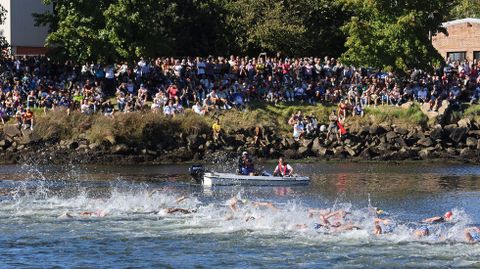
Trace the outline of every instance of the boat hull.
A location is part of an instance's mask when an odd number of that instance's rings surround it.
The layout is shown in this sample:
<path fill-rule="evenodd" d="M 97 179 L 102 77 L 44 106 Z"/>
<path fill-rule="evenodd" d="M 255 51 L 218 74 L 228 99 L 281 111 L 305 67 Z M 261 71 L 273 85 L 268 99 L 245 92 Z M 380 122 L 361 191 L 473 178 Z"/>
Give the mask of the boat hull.
<path fill-rule="evenodd" d="M 264 186 L 279 186 L 302 185 L 309 184 L 310 180 L 308 177 L 299 176 L 289 177 L 260 176 L 248 176 L 225 173 L 205 173 L 202 183 L 206 186 L 219 185 L 241 185 Z"/>

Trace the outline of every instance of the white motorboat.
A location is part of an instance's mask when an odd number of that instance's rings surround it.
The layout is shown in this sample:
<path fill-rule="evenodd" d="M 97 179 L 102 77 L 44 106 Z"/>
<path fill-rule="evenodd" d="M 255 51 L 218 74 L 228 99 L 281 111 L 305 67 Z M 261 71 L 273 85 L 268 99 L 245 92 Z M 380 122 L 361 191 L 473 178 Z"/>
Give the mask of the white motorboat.
<path fill-rule="evenodd" d="M 222 185 L 244 185 L 267 186 L 279 186 L 302 185 L 309 184 L 310 180 L 308 177 L 302 176 L 281 177 L 273 176 L 252 176 L 240 175 L 229 173 L 206 172 L 203 177 L 202 182 L 203 186 Z"/>

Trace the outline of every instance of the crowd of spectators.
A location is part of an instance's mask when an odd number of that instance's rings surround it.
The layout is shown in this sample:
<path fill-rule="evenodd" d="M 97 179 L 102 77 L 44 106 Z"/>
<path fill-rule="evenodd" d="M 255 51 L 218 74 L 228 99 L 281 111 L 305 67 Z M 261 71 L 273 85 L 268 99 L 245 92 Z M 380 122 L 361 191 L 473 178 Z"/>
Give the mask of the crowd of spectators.
<path fill-rule="evenodd" d="M 101 113 L 113 118 L 116 113 L 150 110 L 170 116 L 184 113 L 187 108 L 203 116 L 216 110 L 231 109 L 241 109 L 253 102 L 285 103 L 328 104 L 338 105 L 338 117 L 344 118 L 350 115 L 363 115 L 363 109 L 368 106 L 389 105 L 397 106 L 410 101 L 429 104 L 430 110 L 437 110 L 444 99 L 454 105 L 460 102 L 478 102 L 480 95 L 480 61 L 451 61 L 443 67 L 436 69 L 433 74 L 414 69 L 405 80 L 391 73 L 365 68 L 358 68 L 344 65 L 335 58 L 283 58 L 260 55 L 256 57 L 210 57 L 160 58 L 152 60 L 141 59 L 136 63 L 103 64 L 95 63 L 75 64 L 71 62 L 61 63 L 52 61 L 45 57 L 12 57 L 1 62 L 0 86 L 0 114 L 2 119 L 17 117 L 20 121 L 27 110 L 40 109 L 46 113 L 50 110 L 65 110 L 67 114 L 74 109 L 86 114 Z"/>

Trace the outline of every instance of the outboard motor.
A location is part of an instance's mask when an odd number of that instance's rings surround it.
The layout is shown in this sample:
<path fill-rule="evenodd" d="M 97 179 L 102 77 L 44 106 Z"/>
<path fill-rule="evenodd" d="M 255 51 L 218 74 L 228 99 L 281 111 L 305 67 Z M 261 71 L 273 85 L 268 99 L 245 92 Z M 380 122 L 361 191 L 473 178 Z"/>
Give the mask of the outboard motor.
<path fill-rule="evenodd" d="M 193 165 L 189 168 L 189 172 L 192 177 L 197 183 L 201 183 L 204 175 L 205 171 L 202 165 Z"/>

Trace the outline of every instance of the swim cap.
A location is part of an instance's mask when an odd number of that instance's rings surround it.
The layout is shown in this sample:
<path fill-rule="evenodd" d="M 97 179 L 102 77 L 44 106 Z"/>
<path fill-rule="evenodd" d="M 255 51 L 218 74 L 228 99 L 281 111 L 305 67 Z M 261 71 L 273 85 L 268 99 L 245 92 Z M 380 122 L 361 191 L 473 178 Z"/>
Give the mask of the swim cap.
<path fill-rule="evenodd" d="M 244 155 L 248 155 L 248 153 L 249 152 L 245 151 L 241 154 Z"/>
<path fill-rule="evenodd" d="M 449 211 L 445 213 L 444 218 L 447 219 L 451 218 L 453 215 L 454 214 L 450 211 Z"/>

